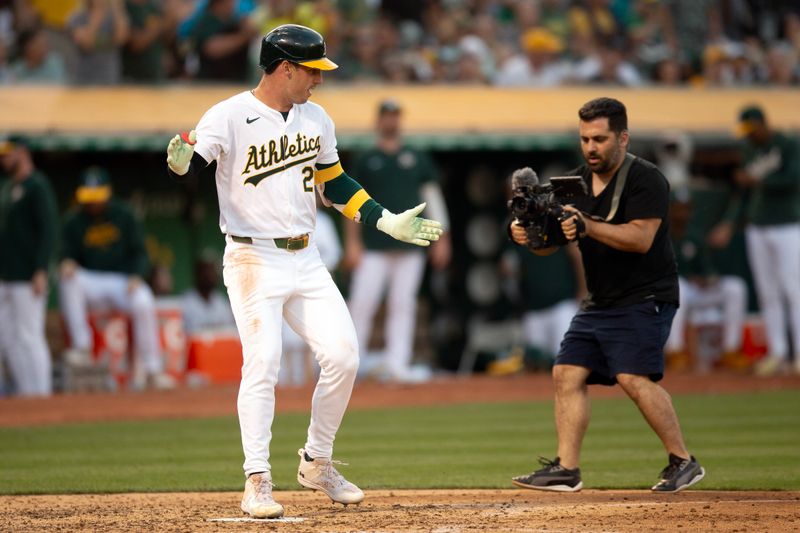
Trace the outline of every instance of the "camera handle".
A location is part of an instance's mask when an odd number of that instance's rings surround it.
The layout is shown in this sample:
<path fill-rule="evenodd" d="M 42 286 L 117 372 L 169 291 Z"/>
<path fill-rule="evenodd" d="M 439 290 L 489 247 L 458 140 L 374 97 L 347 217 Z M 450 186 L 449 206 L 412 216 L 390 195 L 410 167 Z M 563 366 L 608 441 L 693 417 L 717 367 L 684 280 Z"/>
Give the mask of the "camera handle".
<path fill-rule="evenodd" d="M 558 222 L 563 222 L 574 216 L 575 218 L 576 234 L 578 239 L 582 238 L 586 236 L 586 225 L 584 219 L 584 214 L 580 211 L 571 212 L 564 210 L 558 218 Z"/>

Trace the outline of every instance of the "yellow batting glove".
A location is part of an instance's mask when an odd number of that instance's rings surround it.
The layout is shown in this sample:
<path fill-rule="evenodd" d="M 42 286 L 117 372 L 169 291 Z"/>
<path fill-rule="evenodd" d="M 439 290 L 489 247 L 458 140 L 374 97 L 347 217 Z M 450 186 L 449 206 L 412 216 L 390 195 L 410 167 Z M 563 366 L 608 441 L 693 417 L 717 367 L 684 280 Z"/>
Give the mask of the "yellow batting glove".
<path fill-rule="evenodd" d="M 171 139 L 167 149 L 167 162 L 169 167 L 175 174 L 184 175 L 188 171 L 194 151 L 194 146 L 196 142 L 196 134 L 195 130 L 191 130 L 188 134 L 184 133 L 175 136 Z"/>
<path fill-rule="evenodd" d="M 425 247 L 429 246 L 431 241 L 437 241 L 443 232 L 442 226 L 438 221 L 416 217 L 425 208 L 426 202 L 399 214 L 394 214 L 384 209 L 382 216 L 377 222 L 377 228 L 397 240 Z"/>

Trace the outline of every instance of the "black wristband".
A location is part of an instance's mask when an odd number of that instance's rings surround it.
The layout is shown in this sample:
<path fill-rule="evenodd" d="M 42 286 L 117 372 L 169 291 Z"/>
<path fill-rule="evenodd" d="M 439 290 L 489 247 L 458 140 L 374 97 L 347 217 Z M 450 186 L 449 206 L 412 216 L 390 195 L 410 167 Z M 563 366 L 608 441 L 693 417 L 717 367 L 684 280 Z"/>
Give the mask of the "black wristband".
<path fill-rule="evenodd" d="M 175 173 L 172 169 L 167 166 L 168 175 L 175 181 L 179 183 L 183 183 L 199 175 L 202 170 L 206 168 L 209 164 L 202 156 L 195 152 L 193 155 L 186 173 L 182 175 Z"/>

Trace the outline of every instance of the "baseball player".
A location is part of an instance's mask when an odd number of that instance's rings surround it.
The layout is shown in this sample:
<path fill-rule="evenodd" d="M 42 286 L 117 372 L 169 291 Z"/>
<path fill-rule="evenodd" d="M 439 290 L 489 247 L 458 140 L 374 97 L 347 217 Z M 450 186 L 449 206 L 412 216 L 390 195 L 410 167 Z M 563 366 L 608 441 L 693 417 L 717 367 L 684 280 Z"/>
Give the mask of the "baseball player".
<path fill-rule="evenodd" d="M 670 236 L 677 261 L 679 288 L 679 307 L 675 315 L 665 349 L 674 354 L 688 351 L 697 355 L 698 370 L 706 371 L 714 361 L 707 359 L 711 354 L 703 354 L 694 341 L 687 343 L 687 330 L 702 323 L 719 323 L 722 330 L 721 347 L 724 359 L 734 361 L 742 346 L 743 326 L 747 308 L 747 285 L 741 277 L 730 275 L 718 275 L 713 266 L 705 238 L 693 232 L 690 224 L 693 208 L 690 192 L 686 189 L 678 189 L 672 194 L 669 211 L 670 225 Z"/>
<path fill-rule="evenodd" d="M 0 143 L 0 159 L 3 171 L 10 177 L 0 185 L 0 247 L 3 257 L 0 267 L 0 352 L 4 352 L 8 368 L 17 394 L 29 396 L 46 396 L 52 393 L 51 356 L 45 337 L 45 316 L 48 288 L 48 268 L 55 249 L 57 226 L 57 209 L 52 189 L 46 177 L 36 169 L 24 140 L 17 137 L 12 137 Z"/>
<path fill-rule="evenodd" d="M 750 105 L 740 110 L 738 133 L 744 137 L 742 166 L 734 171 L 734 179 L 747 192 L 745 198 L 736 198 L 727 210 L 726 219 L 713 229 L 709 236 L 712 246 L 726 247 L 732 237 L 734 226 L 733 221 L 742 210 L 747 223 L 745 231 L 748 258 L 765 326 L 769 355 L 758 362 L 754 371 L 759 375 L 768 376 L 787 369 L 790 350 L 789 337 L 794 348 L 794 363 L 796 371 L 800 373 L 800 259 L 800 149 L 795 138 L 772 128 L 763 109 L 758 106 Z"/>
<path fill-rule="evenodd" d="M 361 226 L 347 222 L 345 226 L 346 245 L 345 266 L 353 269 L 349 305 L 359 338 L 359 343 L 366 356 L 368 343 L 373 327 L 373 319 L 386 291 L 385 350 L 381 355 L 363 361 L 373 360 L 379 377 L 387 381 L 412 383 L 428 379 L 430 371 L 417 373 L 412 365 L 417 299 L 425 268 L 426 255 L 417 248 L 394 240 L 371 228 L 362 230 Z M 379 191 L 390 207 L 406 205 L 424 200 L 435 219 L 447 224 L 448 213 L 437 177 L 438 173 L 432 160 L 427 153 L 404 144 L 402 133 L 402 110 L 399 103 L 393 100 L 385 100 L 379 105 L 376 123 L 376 146 L 363 154 L 356 163 L 357 174 L 364 185 L 372 191 Z M 440 270 L 446 267 L 451 255 L 450 235 L 444 235 L 435 245 L 430 247 L 431 265 Z"/>
<path fill-rule="evenodd" d="M 283 507 L 273 499 L 269 459 L 269 448 L 275 400 L 274 389 L 280 366 L 282 317 L 309 344 L 322 370 L 312 399 L 311 418 L 306 443 L 299 451 L 298 481 L 301 485 L 327 494 L 332 500 L 346 505 L 363 501 L 363 491 L 345 479 L 332 465 L 333 442 L 349 401 L 358 366 L 358 344 L 355 329 L 343 299 L 323 263 L 315 243 L 315 188 L 326 205 L 332 205 L 350 219 L 378 228 L 396 239 L 426 247 L 443 232 L 438 222 L 417 217 L 425 203 L 397 215 L 385 209 L 344 171 L 339 161 L 333 122 L 321 106 L 308 102 L 313 91 L 322 81 L 322 71 L 338 68 L 327 56 L 322 35 L 301 25 L 281 25 L 267 34 L 261 42 L 260 65 L 264 72 L 256 88 L 238 94 L 213 106 L 200 120 L 195 131 L 175 137 L 169 142 L 167 162 L 171 176 L 180 178 L 194 175 L 216 160 L 216 182 L 220 208 L 220 228 L 226 240 L 222 272 L 243 347 L 243 363 L 238 408 L 247 479 L 240 509 L 254 518 L 282 517 Z"/>
<path fill-rule="evenodd" d="M 141 227 L 128 206 L 113 199 L 111 187 L 107 173 L 99 167 L 90 167 L 83 172 L 81 184 L 75 193 L 79 208 L 68 215 L 63 225 L 60 271 L 60 304 L 71 341 L 71 348 L 65 354 L 65 358 L 72 366 L 91 364 L 92 335 L 88 320 L 88 310 L 113 308 L 123 310 L 131 314 L 135 350 L 137 355 L 133 383 L 134 388 L 152 387 L 159 389 L 169 389 L 175 386 L 174 378 L 165 373 L 160 349 L 154 296 L 150 288 L 142 279 L 147 269 L 148 261 Z"/>

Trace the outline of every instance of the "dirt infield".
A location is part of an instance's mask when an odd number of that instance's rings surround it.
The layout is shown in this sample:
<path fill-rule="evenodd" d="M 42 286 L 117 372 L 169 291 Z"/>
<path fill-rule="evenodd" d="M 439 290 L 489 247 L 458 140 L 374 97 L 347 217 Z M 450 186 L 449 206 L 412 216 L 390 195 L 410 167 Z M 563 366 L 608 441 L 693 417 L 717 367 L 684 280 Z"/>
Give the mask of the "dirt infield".
<path fill-rule="evenodd" d="M 16 532 L 63 531 L 113 531 L 214 532 L 273 531 L 294 533 L 360 531 L 385 531 L 454 533 L 464 531 L 573 532 L 642 532 L 647 531 L 772 532 L 797 531 L 800 527 L 800 492 L 726 492 L 690 491 L 674 495 L 655 495 L 641 491 L 586 491 L 576 494 L 556 494 L 517 490 L 455 491 L 368 491 L 366 500 L 359 506 L 332 506 L 324 496 L 308 492 L 280 492 L 276 494 L 287 510 L 285 520 L 250 520 L 237 512 L 238 493 L 119 494 L 115 495 L 0 497 L 0 522 Z"/>
<path fill-rule="evenodd" d="M 713 532 L 800 531 L 800 492 L 736 492 L 690 491 L 675 495 L 657 495 L 644 491 L 584 491 L 576 495 L 510 490 L 368 491 L 366 501 L 358 507 L 332 506 L 327 498 L 315 492 L 277 491 L 276 498 L 287 508 L 285 520 L 249 521 L 238 512 L 239 493 L 176 493 L 36 496 L 0 496 L 0 531 L 26 532 L 51 531 L 180 531 L 217 532 L 270 531 L 300 533 L 323 531 L 421 531 L 443 533 L 472 531 L 578 532 L 705 531 Z M 0 427 L 23 426 L 84 421 L 153 419 L 234 415 L 237 387 L 214 387 L 199 390 L 183 389 L 167 392 L 65 395 L 49 399 L 0 399 Z M 547 375 L 525 375 L 505 378 L 443 378 L 424 385 L 395 387 L 372 383 L 358 383 L 350 405 L 351 409 L 481 402 L 520 401 L 552 398 L 552 383 Z M 708 376 L 672 375 L 664 383 L 672 394 L 711 394 L 800 388 L 800 377 L 755 378 L 736 374 L 716 374 Z M 279 388 L 277 404 L 278 411 L 307 411 L 312 388 Z M 595 387 L 592 397 L 620 396 L 618 388 Z"/>

